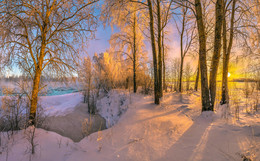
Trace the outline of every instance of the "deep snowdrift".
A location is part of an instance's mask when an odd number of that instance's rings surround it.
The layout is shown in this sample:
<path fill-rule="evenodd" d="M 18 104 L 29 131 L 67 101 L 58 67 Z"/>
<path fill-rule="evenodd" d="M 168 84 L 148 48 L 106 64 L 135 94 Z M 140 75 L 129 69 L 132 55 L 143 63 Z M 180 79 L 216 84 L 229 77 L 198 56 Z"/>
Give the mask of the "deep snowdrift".
<path fill-rule="evenodd" d="M 106 120 L 98 114 L 92 115 L 91 116 L 88 112 L 87 104 L 81 103 L 79 103 L 71 112 L 65 115 L 51 116 L 47 117 L 44 122 L 42 126 L 42 128 L 46 129 L 46 130 L 55 132 L 63 136 L 71 138 L 73 141 L 78 142 L 86 136 L 94 132 L 95 132 L 106 129 Z"/>
<path fill-rule="evenodd" d="M 249 157 L 254 160 L 260 160 L 260 123 L 259 114 L 250 115 L 242 112 L 239 120 L 234 120 L 232 116 L 228 119 L 220 117 L 222 114 L 210 112 L 202 113 L 200 116 L 201 111 L 200 98 L 197 93 L 190 95 L 174 93 L 165 95 L 160 106 L 154 106 L 152 96 L 132 95 L 132 104 L 128 105 L 128 110 L 121 116 L 116 124 L 107 130 L 97 132 L 86 137 L 78 143 L 75 143 L 71 140 L 55 133 L 46 131 L 41 129 L 36 129 L 36 154 L 32 155 L 29 154 L 30 147 L 25 135 L 24 131 L 20 131 L 8 141 L 5 133 L 1 133 L 2 137 L 2 148 L 0 156 L 0 160 L 19 161 L 17 160 L 26 161 L 30 158 L 35 161 L 94 161 L 109 160 L 113 161 L 120 160 L 120 161 L 131 160 L 136 161 L 163 160 L 198 160 L 213 161 L 242 160 L 242 157 Z"/>
<path fill-rule="evenodd" d="M 70 138 L 74 141 L 79 141 L 87 135 L 97 131 L 105 129 L 106 127 L 110 127 L 114 125 L 119 119 L 122 114 L 127 110 L 130 98 L 130 96 L 127 92 L 120 90 L 112 90 L 97 102 L 97 111 L 96 115 L 88 115 L 87 104 L 82 104 L 83 97 L 80 92 L 76 93 L 72 93 L 63 95 L 49 96 L 40 96 L 39 102 L 43 108 L 43 112 L 46 117 L 45 124 L 41 127 L 47 130 L 56 132 L 59 134 Z M 1 100 L 3 96 L 0 96 L 0 106 L 1 104 Z"/>

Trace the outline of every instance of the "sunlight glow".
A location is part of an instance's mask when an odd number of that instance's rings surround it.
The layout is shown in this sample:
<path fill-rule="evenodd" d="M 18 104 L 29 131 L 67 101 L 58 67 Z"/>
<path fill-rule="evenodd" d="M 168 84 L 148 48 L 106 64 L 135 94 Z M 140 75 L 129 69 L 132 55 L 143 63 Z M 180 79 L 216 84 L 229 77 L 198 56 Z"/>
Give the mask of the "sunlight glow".
<path fill-rule="evenodd" d="M 230 75 L 232 74 L 228 73 L 228 77 L 232 76 Z"/>

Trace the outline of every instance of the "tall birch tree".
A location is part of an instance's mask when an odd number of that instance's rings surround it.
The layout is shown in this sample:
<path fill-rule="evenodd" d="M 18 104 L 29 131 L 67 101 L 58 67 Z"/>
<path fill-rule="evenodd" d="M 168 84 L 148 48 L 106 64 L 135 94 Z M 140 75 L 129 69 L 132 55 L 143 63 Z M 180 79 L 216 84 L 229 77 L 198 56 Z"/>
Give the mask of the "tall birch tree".
<path fill-rule="evenodd" d="M 78 53 L 76 49 L 75 43 L 79 43 L 90 37 L 95 28 L 96 24 L 93 4 L 99 0 L 78 1 L 70 0 L 21 0 L 19 1 L 13 0 L 2 1 L 0 5 L 1 11 L 2 9 L 0 22 L 3 33 L 1 37 L 2 42 L 1 49 L 6 53 L 6 62 L 12 63 L 20 67 L 20 69 L 30 75 L 32 82 L 32 93 L 30 97 L 30 109 L 29 124 L 34 125 L 38 100 L 38 94 L 41 89 L 40 87 L 41 77 L 44 71 L 45 72 L 51 71 L 66 75 L 76 70 L 74 66 L 76 64 Z"/>

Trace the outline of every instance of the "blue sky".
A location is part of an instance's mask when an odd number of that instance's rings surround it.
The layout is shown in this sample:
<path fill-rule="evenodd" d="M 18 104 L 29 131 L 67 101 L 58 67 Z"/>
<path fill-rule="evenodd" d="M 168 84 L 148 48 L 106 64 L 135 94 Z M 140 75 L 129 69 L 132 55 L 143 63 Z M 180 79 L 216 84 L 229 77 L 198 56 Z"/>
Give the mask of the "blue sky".
<path fill-rule="evenodd" d="M 95 52 L 98 53 L 105 52 L 110 47 L 109 40 L 113 32 L 114 32 L 118 32 L 119 30 L 114 27 L 113 31 L 112 30 L 110 26 L 108 25 L 104 28 L 103 24 L 102 26 L 101 24 L 97 29 L 97 30 L 95 34 L 95 39 L 87 41 L 87 47 L 86 51 L 89 56 L 92 58 Z M 167 38 L 166 42 L 169 48 L 169 52 L 168 52 L 170 57 L 178 57 L 180 52 L 179 41 L 179 35 L 176 30 L 175 25 L 176 24 L 170 23 L 167 27 L 166 29 L 168 32 Z M 151 48 L 150 41 L 146 39 L 145 41 L 146 47 L 147 52 L 148 50 L 148 55 L 151 59 L 152 58 L 151 53 L 152 53 Z"/>
<path fill-rule="evenodd" d="M 87 54 L 91 57 L 93 57 L 95 52 L 98 53 L 105 52 L 107 48 L 108 49 L 110 45 L 109 44 L 109 40 L 112 33 L 111 27 L 109 26 L 108 26 L 104 28 L 102 24 L 101 26 L 98 27 L 96 32 L 95 35 L 95 39 L 91 40 L 88 41 L 87 46 Z"/>
<path fill-rule="evenodd" d="M 83 45 L 86 46 L 82 49 L 85 50 L 81 52 L 82 56 L 86 56 L 88 55 L 92 58 L 94 55 L 94 53 L 99 53 L 97 54 L 104 52 L 109 49 L 110 46 L 109 41 L 111 36 L 113 32 L 117 32 L 120 30 L 115 27 L 114 26 L 112 31 L 110 24 L 109 26 L 109 24 L 104 27 L 102 23 L 103 22 L 99 22 L 99 25 L 95 33 L 95 38 L 89 40 Z M 180 42 L 180 37 L 173 22 L 170 22 L 166 28 L 168 34 L 166 36 L 166 42 L 165 42 L 169 48 L 169 49 L 168 53 L 170 58 L 177 57 L 179 57 L 180 53 L 180 47 L 179 40 Z M 151 47 L 150 40 L 146 39 L 145 41 L 146 47 L 147 52 L 148 50 L 148 56 L 151 61 L 152 57 L 152 52 Z M 97 10 L 96 14 L 100 15 L 100 10 Z M 17 73 L 17 69 L 10 73 Z"/>
<path fill-rule="evenodd" d="M 103 25 L 99 25 L 95 33 L 95 38 L 87 41 L 85 45 L 86 45 L 86 47 L 82 53 L 83 57 L 88 55 L 92 58 L 94 55 L 94 53 L 98 53 L 98 54 L 106 51 L 110 46 L 109 41 L 111 36 L 113 32 L 118 32 L 120 30 L 115 27 L 114 27 L 112 32 L 112 30 L 109 24 L 105 28 Z M 177 57 L 179 57 L 180 53 L 180 49 L 179 42 L 180 37 L 176 29 L 175 24 L 171 23 L 169 23 L 166 29 L 168 32 L 166 43 L 168 45 L 169 49 L 168 53 L 170 58 Z M 152 57 L 152 53 L 150 41 L 147 38 L 145 41 L 146 47 L 147 52 L 148 50 L 148 56 L 151 61 Z M 19 73 L 17 68 L 14 68 L 14 71 L 8 73 L 11 73 L 9 74 Z"/>

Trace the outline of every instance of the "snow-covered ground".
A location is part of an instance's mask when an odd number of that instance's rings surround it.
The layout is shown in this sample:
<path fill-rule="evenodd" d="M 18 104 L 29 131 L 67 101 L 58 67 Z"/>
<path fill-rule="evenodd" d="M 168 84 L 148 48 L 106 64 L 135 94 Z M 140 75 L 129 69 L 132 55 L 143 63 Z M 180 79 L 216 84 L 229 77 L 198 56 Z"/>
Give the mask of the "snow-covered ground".
<path fill-rule="evenodd" d="M 101 99 L 97 101 L 97 111 L 99 115 L 103 117 L 106 121 L 106 127 L 110 127 L 114 125 L 119 119 L 122 114 L 127 110 L 131 97 L 129 93 L 125 91 L 119 90 L 112 90 L 102 98 Z M 83 102 L 83 98 L 82 93 L 79 92 L 75 93 L 71 93 L 62 95 L 44 96 L 40 96 L 39 99 L 39 104 L 43 107 L 43 111 L 46 116 L 49 117 L 60 117 L 64 116 L 69 115 L 75 112 L 75 109 L 78 113 L 76 106 L 77 108 L 77 105 L 81 106 L 83 105 L 78 105 Z M 0 107 L 1 105 L 1 101 L 4 96 L 0 96 Z M 85 108 L 87 109 L 87 105 Z M 1 117 L 1 112 L 0 115 Z"/>
<path fill-rule="evenodd" d="M 110 127 L 117 123 L 121 115 L 125 113 L 128 108 L 129 105 L 131 100 L 131 94 L 128 93 L 128 92 L 120 90 L 112 90 L 101 99 L 97 101 L 97 108 L 98 112 L 102 117 L 106 119 L 106 126 L 109 127 Z"/>
<path fill-rule="evenodd" d="M 101 99 L 97 101 L 97 110 L 100 115 L 104 118 L 106 119 L 107 127 L 111 127 L 112 126 L 118 121 L 120 117 L 127 109 L 130 102 L 131 97 L 129 93 L 121 90 L 112 90 L 102 98 Z M 73 111 L 76 106 L 77 105 L 82 102 L 83 98 L 81 92 L 76 92 L 78 93 L 72 93 L 63 95 L 49 96 L 41 96 L 40 98 L 40 102 L 44 109 L 45 113 L 49 116 L 56 116 L 65 115 Z"/>
<path fill-rule="evenodd" d="M 223 118 L 223 108 L 219 107 L 217 113 L 209 112 L 201 113 L 200 97 L 198 93 L 189 94 L 169 93 L 164 96 L 161 105 L 158 106 L 153 104 L 152 96 L 145 96 L 137 94 L 132 94 L 130 103 L 126 103 L 127 108 L 120 118 L 115 117 L 117 122 L 111 128 L 91 134 L 83 139 L 79 143 L 75 143 L 71 140 L 58 134 L 40 129 L 36 129 L 35 141 L 36 145 L 36 154 L 30 155 L 30 147 L 25 130 L 20 131 L 13 136 L 8 140 L 5 133 L 1 133 L 1 138 L 0 160 L 17 161 L 26 161 L 28 160 L 39 161 L 105 161 L 109 160 L 114 161 L 118 160 L 123 161 L 127 160 L 144 161 L 156 160 L 160 161 L 169 160 L 183 161 L 188 160 L 222 161 L 231 160 L 243 160 L 243 157 L 247 157 L 253 160 L 260 160 L 260 117 L 259 113 L 251 114 L 242 109 L 238 120 L 235 119 L 233 111 L 227 118 Z M 114 102 L 107 106 L 114 105 L 118 109 L 120 104 Z M 117 96 L 111 95 L 109 97 L 120 102 Z M 110 99 L 104 98 L 103 105 Z M 114 109 L 115 113 L 119 114 L 118 110 Z M 130 95 L 125 97 L 130 100 Z M 113 115 L 110 113 L 108 118 Z"/>
<path fill-rule="evenodd" d="M 82 96 L 80 92 L 76 92 L 78 93 L 72 93 L 63 95 L 49 96 L 40 96 L 39 98 L 39 102 L 43 108 L 44 112 L 47 116 L 52 116 L 65 115 L 69 113 L 74 109 L 76 105 L 82 102 Z M 0 96 L 0 108 L 2 104 L 2 98 L 5 96 Z"/>
<path fill-rule="evenodd" d="M 128 92 L 120 90 L 112 90 L 97 102 L 98 115 L 89 115 L 87 105 L 82 103 L 83 97 L 80 92 L 76 93 L 72 93 L 63 95 L 45 96 L 39 96 L 39 103 L 43 108 L 42 112 L 47 117 L 42 127 L 50 131 L 57 132 L 57 133 L 70 138 L 74 141 L 79 141 L 87 135 L 97 131 L 101 129 L 102 130 L 113 125 L 118 121 L 120 117 L 127 109 L 129 102 L 128 96 Z M 0 104 L 1 106 L 1 101 L 4 96 L 0 96 Z M 89 124 L 82 126 L 87 122 L 88 120 Z M 83 126 L 89 126 L 90 127 L 85 128 Z M 1 119 L 1 112 L 0 117 Z"/>
<path fill-rule="evenodd" d="M 44 109 L 46 114 L 50 116 L 56 115 L 55 116 L 68 114 L 70 112 L 74 109 L 75 106 L 81 102 L 82 102 L 82 94 L 79 92 L 75 93 L 73 93 L 61 95 L 49 96 L 40 96 L 40 103 Z"/>

